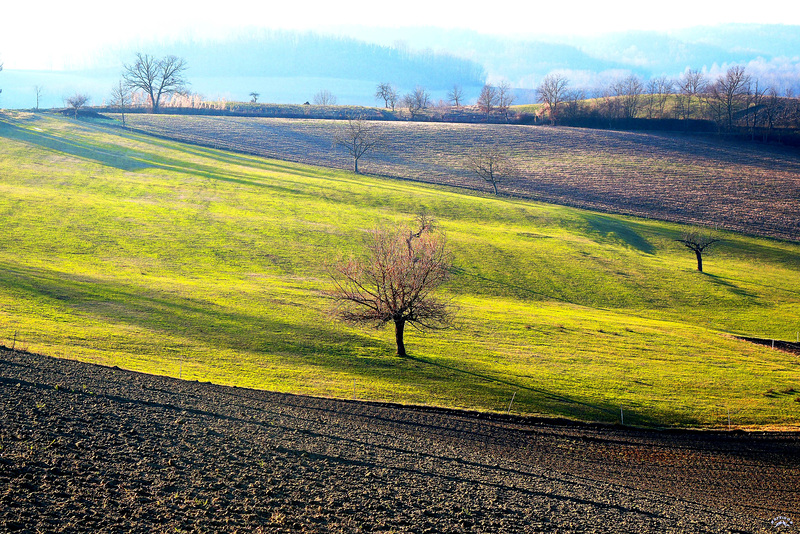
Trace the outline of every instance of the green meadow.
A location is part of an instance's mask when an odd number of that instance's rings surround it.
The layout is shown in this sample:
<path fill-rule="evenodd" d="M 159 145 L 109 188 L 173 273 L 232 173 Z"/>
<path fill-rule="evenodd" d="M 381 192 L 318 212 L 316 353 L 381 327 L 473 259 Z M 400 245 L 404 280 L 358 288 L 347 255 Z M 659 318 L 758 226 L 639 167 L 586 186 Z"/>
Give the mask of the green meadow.
<path fill-rule="evenodd" d="M 0 343 L 44 354 L 193 380 L 295 393 L 508 412 L 614 422 L 624 413 L 625 423 L 652 426 L 694 426 L 735 427 L 792 427 L 800 424 L 800 364 L 797 356 L 738 340 L 739 335 L 794 341 L 800 328 L 800 244 L 730 234 L 704 259 L 706 273 L 697 273 L 693 254 L 674 241 L 683 231 L 679 225 L 359 175 L 192 146 L 123 131 L 107 121 L 78 121 L 39 114 L 5 113 L 0 124 Z M 392 331 L 350 326 L 337 321 L 323 292 L 331 286 L 326 266 L 362 251 L 366 229 L 407 222 L 423 211 L 435 217 L 454 255 L 455 275 L 441 292 L 459 308 L 456 329 L 429 333 L 407 330 L 408 359 L 396 357 Z"/>

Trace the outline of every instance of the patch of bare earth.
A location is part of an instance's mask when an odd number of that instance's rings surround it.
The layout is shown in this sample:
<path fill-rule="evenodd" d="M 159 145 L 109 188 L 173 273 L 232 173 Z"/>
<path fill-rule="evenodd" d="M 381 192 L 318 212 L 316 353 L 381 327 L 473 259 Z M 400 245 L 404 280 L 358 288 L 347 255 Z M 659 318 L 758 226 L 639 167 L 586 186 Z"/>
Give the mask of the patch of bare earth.
<path fill-rule="evenodd" d="M 9 532 L 731 532 L 776 532 L 770 521 L 779 515 L 800 521 L 800 441 L 797 433 L 760 432 L 748 433 L 656 431 L 315 398 L 217 386 L 2 350 L 0 354 L 0 531 Z"/>

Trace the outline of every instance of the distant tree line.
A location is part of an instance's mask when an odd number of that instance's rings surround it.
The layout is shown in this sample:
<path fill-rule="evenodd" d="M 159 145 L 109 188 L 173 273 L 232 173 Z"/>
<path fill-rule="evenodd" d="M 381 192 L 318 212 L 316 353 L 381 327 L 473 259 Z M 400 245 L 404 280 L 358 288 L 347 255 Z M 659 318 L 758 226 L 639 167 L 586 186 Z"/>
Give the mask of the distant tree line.
<path fill-rule="evenodd" d="M 783 130 L 800 130 L 800 100 L 788 91 L 781 93 L 778 88 L 761 82 L 740 66 L 732 66 L 725 73 L 713 78 L 697 70 L 687 70 L 677 79 L 660 76 L 646 81 L 634 74 L 618 79 L 591 95 L 581 89 L 572 89 L 568 77 L 554 73 L 545 77 L 537 89 L 537 100 L 544 105 L 543 118 L 551 123 L 576 126 L 637 127 L 651 127 L 661 129 L 714 130 L 721 133 L 746 134 L 752 138 L 775 139 Z"/>

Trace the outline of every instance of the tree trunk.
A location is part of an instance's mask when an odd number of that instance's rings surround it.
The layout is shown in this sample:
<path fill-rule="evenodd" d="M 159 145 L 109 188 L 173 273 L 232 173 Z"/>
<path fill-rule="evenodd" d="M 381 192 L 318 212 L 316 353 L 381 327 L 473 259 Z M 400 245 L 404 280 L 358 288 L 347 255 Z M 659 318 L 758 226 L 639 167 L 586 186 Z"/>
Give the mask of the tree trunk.
<path fill-rule="evenodd" d="M 397 355 L 401 357 L 407 356 L 404 344 L 404 333 L 405 319 L 400 319 L 395 321 L 395 333 L 397 348 Z"/>
<path fill-rule="evenodd" d="M 358 158 L 354 158 L 354 172 L 355 174 L 359 174 L 358 165 Z"/>
<path fill-rule="evenodd" d="M 703 272 L 702 253 L 699 251 L 695 251 L 697 260 L 697 268 L 699 272 Z"/>

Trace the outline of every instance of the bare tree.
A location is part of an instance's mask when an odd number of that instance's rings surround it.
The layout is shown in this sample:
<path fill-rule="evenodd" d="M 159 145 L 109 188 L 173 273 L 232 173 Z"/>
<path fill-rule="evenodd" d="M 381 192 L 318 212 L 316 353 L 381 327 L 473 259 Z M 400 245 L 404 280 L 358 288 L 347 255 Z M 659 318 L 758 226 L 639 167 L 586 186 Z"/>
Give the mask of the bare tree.
<path fill-rule="evenodd" d="M 463 101 L 463 89 L 460 85 L 456 84 L 447 94 L 448 101 L 458 109 Z"/>
<path fill-rule="evenodd" d="M 678 104 L 679 110 L 683 118 L 687 120 L 691 117 L 693 99 L 694 100 L 700 101 L 700 96 L 706 91 L 707 83 L 705 76 L 700 72 L 696 70 L 686 70 L 677 83 L 679 94 Z"/>
<path fill-rule="evenodd" d="M 473 149 L 466 159 L 465 163 L 467 168 L 483 180 L 492 185 L 495 195 L 498 195 L 498 183 L 506 179 L 516 176 L 518 172 L 507 153 L 497 146 L 489 146 L 491 147 Z"/>
<path fill-rule="evenodd" d="M 423 87 L 418 85 L 412 93 L 409 93 L 404 96 L 403 101 L 404 105 L 409 109 L 410 113 L 413 117 L 419 112 L 429 107 L 430 103 L 430 93 Z"/>
<path fill-rule="evenodd" d="M 477 100 L 477 104 L 480 111 L 486 114 L 487 120 L 497 104 L 497 90 L 492 84 L 485 84 L 482 89 Z"/>
<path fill-rule="evenodd" d="M 664 117 L 666 104 L 672 94 L 673 88 L 673 82 L 665 76 L 649 79 L 647 86 L 647 97 L 646 102 L 648 119 L 652 119 L 656 114 L 660 118 Z"/>
<path fill-rule="evenodd" d="M 75 118 L 77 118 L 79 109 L 85 105 L 86 105 L 90 98 L 88 95 L 79 93 L 77 93 L 67 99 L 66 102 L 68 106 L 74 109 Z"/>
<path fill-rule="evenodd" d="M 753 79 L 748 92 L 744 97 L 744 107 L 746 111 L 743 115 L 745 121 L 745 125 L 751 130 L 751 139 L 755 139 L 756 131 L 760 122 L 766 122 L 764 115 L 765 102 L 767 99 L 768 88 L 760 84 L 758 79 Z"/>
<path fill-rule="evenodd" d="M 249 92 L 249 96 L 251 97 L 251 103 L 257 103 L 260 93 L 254 91 L 250 93 Z"/>
<path fill-rule="evenodd" d="M 344 147 L 353 158 L 354 164 L 354 171 L 357 175 L 359 172 L 358 164 L 361 157 L 379 147 L 382 141 L 379 130 L 376 126 L 361 118 L 348 119 L 347 123 L 337 129 L 334 134 L 334 145 Z"/>
<path fill-rule="evenodd" d="M 313 101 L 315 105 L 326 106 L 331 106 L 336 105 L 337 101 L 336 97 L 327 89 L 323 89 L 314 95 Z"/>
<path fill-rule="evenodd" d="M 764 107 L 762 113 L 761 111 L 764 124 L 764 141 L 768 140 L 770 135 L 774 128 L 781 110 L 781 100 L 778 94 L 778 90 L 771 86 L 767 91 L 764 101 Z"/>
<path fill-rule="evenodd" d="M 751 77 L 745 73 L 745 67 L 735 66 L 728 69 L 725 75 L 719 77 L 715 83 L 710 87 L 708 97 L 709 104 L 714 112 L 717 120 L 727 130 L 732 130 L 736 113 L 746 105 L 745 101 L 751 86 Z"/>
<path fill-rule="evenodd" d="M 611 88 L 614 95 L 619 99 L 622 116 L 627 119 L 636 118 L 641 103 L 641 99 L 644 92 L 644 86 L 640 78 L 634 75 L 631 75 L 623 79 L 614 83 Z"/>
<path fill-rule="evenodd" d="M 566 92 L 564 102 L 564 115 L 572 119 L 579 117 L 584 111 L 586 98 L 586 94 L 581 90 L 571 90 Z"/>
<path fill-rule="evenodd" d="M 414 229 L 404 226 L 394 229 L 383 228 L 374 230 L 369 233 L 367 245 L 367 256 L 361 259 L 352 259 L 335 266 L 331 270 L 334 288 L 326 294 L 338 304 L 337 314 L 346 321 L 357 324 L 369 324 L 379 328 L 389 323 L 394 323 L 397 355 L 401 357 L 407 356 L 404 340 L 405 325 L 409 324 L 421 330 L 446 328 L 452 325 L 453 309 L 447 303 L 433 297 L 432 293 L 450 278 L 451 258 L 446 248 L 444 238 L 434 232 L 427 218 L 420 218 L 418 227 Z"/>
<path fill-rule="evenodd" d="M 137 53 L 135 62 L 130 65 L 124 65 L 123 72 L 123 79 L 130 88 L 142 90 L 149 98 L 152 113 L 158 113 L 162 97 L 170 94 L 184 92 L 187 84 L 184 73 L 187 68 L 185 60 L 171 55 L 160 59 L 146 54 Z"/>
<path fill-rule="evenodd" d="M 697 262 L 697 270 L 703 273 L 703 253 L 713 244 L 722 240 L 715 231 L 692 227 L 683 232 L 682 237 L 676 240 L 695 253 Z"/>
<path fill-rule="evenodd" d="M 377 88 L 375 95 L 375 98 L 384 100 L 385 108 L 391 108 L 394 112 L 398 97 L 397 91 L 393 85 L 389 83 L 380 83 Z"/>
<path fill-rule="evenodd" d="M 506 121 L 508 121 L 510 107 L 515 99 L 512 87 L 507 81 L 503 81 L 497 88 L 497 103 L 498 111 L 504 116 Z"/>
<path fill-rule="evenodd" d="M 34 88 L 36 103 L 35 109 L 38 111 L 39 109 L 40 101 L 43 94 L 43 87 L 39 85 L 35 85 Z"/>
<path fill-rule="evenodd" d="M 113 87 L 111 93 L 112 98 L 110 103 L 113 105 L 119 107 L 122 118 L 122 125 L 125 126 L 125 111 L 132 101 L 132 97 L 130 87 L 125 84 L 123 80 L 120 80 L 117 86 Z"/>
<path fill-rule="evenodd" d="M 547 105 L 550 119 L 553 124 L 557 123 L 561 104 L 568 99 L 568 79 L 560 74 L 551 73 L 547 75 L 537 89 L 538 101 Z"/>

